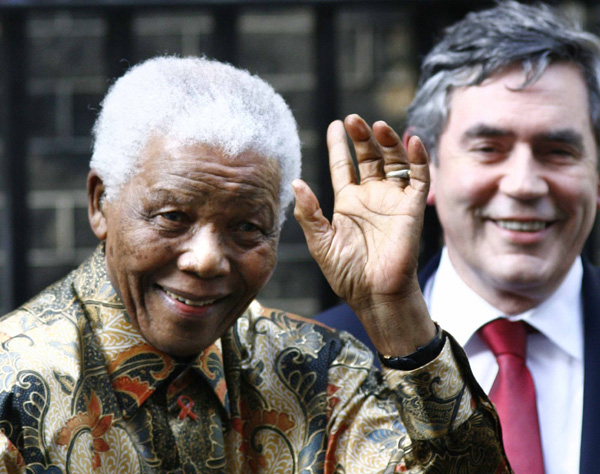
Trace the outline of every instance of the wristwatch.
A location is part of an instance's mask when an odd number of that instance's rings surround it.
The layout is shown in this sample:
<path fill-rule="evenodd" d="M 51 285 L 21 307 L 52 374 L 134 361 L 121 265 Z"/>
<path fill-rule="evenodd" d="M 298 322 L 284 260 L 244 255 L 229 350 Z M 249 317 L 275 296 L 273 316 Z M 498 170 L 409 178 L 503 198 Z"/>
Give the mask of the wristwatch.
<path fill-rule="evenodd" d="M 433 323 L 436 325 L 436 335 L 427 345 L 420 347 L 415 352 L 403 357 L 399 357 L 383 355 L 378 352 L 378 356 L 382 365 L 385 367 L 398 370 L 413 370 L 423 366 L 432 361 L 440 354 L 444 346 L 446 340 L 446 336 L 437 323 Z"/>

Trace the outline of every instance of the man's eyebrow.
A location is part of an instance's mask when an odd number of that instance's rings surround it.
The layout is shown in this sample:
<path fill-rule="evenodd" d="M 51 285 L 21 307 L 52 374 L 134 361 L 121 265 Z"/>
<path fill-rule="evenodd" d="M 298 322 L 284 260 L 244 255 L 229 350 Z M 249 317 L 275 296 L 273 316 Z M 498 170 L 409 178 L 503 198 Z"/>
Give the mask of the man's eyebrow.
<path fill-rule="evenodd" d="M 538 134 L 534 136 L 534 142 L 554 142 L 568 144 L 582 150 L 584 149 L 584 139 L 582 134 L 572 129 L 559 129 Z M 473 138 L 484 137 L 507 137 L 514 136 L 514 133 L 508 130 L 483 124 L 477 124 L 465 131 L 462 140 L 466 141 Z"/>
<path fill-rule="evenodd" d="M 501 137 L 512 136 L 515 134 L 508 130 L 504 129 L 483 124 L 476 124 L 468 129 L 464 132 L 462 137 L 462 141 L 466 141 L 474 138 L 483 137 Z"/>
<path fill-rule="evenodd" d="M 560 129 L 562 130 L 557 130 L 539 134 L 535 136 L 535 142 L 549 142 L 562 143 L 570 145 L 575 147 L 581 151 L 585 149 L 583 136 L 578 132 L 572 129 Z"/>

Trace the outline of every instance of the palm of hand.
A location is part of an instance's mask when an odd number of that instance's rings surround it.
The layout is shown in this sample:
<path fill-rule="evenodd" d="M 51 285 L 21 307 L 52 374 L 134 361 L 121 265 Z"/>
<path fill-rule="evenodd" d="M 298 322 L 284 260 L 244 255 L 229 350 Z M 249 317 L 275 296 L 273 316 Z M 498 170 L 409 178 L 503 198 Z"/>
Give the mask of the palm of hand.
<path fill-rule="evenodd" d="M 420 235 L 422 230 L 424 197 L 422 192 L 410 186 L 403 188 L 396 182 L 384 180 L 374 180 L 361 184 L 349 184 L 337 193 L 332 224 L 333 232 L 324 265 L 322 269 L 334 291 L 343 299 L 356 301 L 366 297 L 374 289 L 380 295 L 397 294 L 403 291 L 416 268 Z"/>
<path fill-rule="evenodd" d="M 426 153 L 419 140 L 412 140 L 407 154 L 398 136 L 388 125 L 379 122 L 374 133 L 357 115 L 346 120 L 346 128 L 353 141 L 358 163 L 359 182 L 348 147 L 344 130 L 339 123 L 332 124 L 328 133 L 331 172 L 335 198 L 334 213 L 331 224 L 323 217 L 317 200 L 309 189 L 297 189 L 296 215 L 303 228 L 311 253 L 320 266 L 332 289 L 346 302 L 360 306 L 365 300 L 394 295 L 401 298 L 404 291 L 414 291 L 419 244 L 429 181 L 428 165 Z M 385 172 L 410 166 L 411 179 L 386 178 Z"/>

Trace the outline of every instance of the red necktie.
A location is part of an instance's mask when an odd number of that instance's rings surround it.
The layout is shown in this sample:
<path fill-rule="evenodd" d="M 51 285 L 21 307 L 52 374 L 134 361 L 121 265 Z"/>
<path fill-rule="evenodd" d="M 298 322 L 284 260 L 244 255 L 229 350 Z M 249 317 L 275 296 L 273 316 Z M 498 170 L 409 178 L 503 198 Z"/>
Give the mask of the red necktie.
<path fill-rule="evenodd" d="M 544 468 L 534 383 L 530 372 L 525 364 L 527 335 L 527 324 L 521 321 L 513 322 L 502 318 L 490 322 L 479 330 L 479 335 L 496 357 L 499 370 L 490 393 L 490 399 L 494 402 L 501 422 L 504 446 L 510 463 L 516 474 L 544 474 Z"/>

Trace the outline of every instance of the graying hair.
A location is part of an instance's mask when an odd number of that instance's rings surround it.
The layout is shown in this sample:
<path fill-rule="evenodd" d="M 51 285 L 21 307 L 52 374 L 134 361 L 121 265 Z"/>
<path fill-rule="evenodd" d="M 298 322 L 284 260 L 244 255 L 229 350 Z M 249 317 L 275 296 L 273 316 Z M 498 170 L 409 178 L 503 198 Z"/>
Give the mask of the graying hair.
<path fill-rule="evenodd" d="M 279 162 L 281 175 L 279 224 L 285 220 L 285 212 L 293 197 L 291 181 L 300 175 L 301 164 L 300 141 L 295 120 L 285 101 L 263 80 L 233 66 L 205 58 L 161 56 L 146 61 L 132 68 L 112 85 L 102 103 L 102 108 L 93 130 L 94 144 L 90 166 L 97 171 L 105 186 L 105 198 L 110 201 L 118 197 L 123 185 L 140 169 L 137 165 L 150 139 L 157 135 L 173 138 L 183 144 L 201 144 L 215 147 L 230 157 L 249 151 Z"/>
<path fill-rule="evenodd" d="M 449 117 L 451 92 L 454 88 L 479 85 L 487 78 L 516 64 L 520 64 L 526 77 L 520 88 L 527 87 L 538 79 L 550 64 L 561 61 L 572 63 L 580 68 L 586 81 L 589 98 L 589 109 L 591 122 L 597 144 L 600 137 L 600 41 L 598 37 L 583 30 L 562 13 L 546 5 L 525 5 L 511 0 L 499 2 L 495 7 L 483 11 L 470 13 L 462 20 L 446 29 L 441 40 L 424 59 L 417 93 L 408 110 L 408 126 L 412 134 L 418 135 L 426 146 L 433 162 L 437 164 L 437 143 Z"/>

